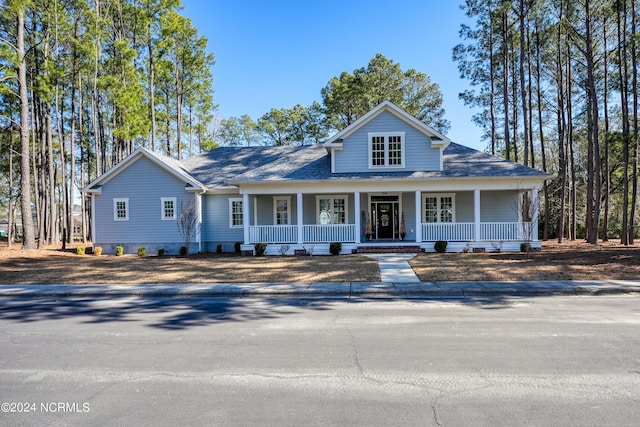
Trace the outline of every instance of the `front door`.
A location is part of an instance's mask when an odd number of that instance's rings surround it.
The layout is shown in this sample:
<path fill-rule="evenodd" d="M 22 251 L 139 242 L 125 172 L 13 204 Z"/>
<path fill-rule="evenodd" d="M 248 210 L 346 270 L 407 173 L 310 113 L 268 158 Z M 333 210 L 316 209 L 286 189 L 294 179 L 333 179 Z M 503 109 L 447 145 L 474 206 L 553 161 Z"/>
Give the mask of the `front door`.
<path fill-rule="evenodd" d="M 390 202 L 386 202 L 384 203 L 377 203 L 376 215 L 377 237 L 379 239 L 394 239 L 394 226 L 395 222 L 394 203 Z"/>

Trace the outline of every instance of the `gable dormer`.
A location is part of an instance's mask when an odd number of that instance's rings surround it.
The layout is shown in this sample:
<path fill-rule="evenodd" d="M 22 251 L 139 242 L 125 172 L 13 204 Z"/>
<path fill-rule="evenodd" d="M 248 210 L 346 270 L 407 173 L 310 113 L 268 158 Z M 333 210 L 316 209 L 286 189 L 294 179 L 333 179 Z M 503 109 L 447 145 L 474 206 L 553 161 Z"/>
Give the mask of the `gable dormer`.
<path fill-rule="evenodd" d="M 427 125 L 416 119 L 389 101 L 385 101 L 328 140 L 324 145 L 330 152 L 332 173 L 372 172 L 417 171 L 441 171 L 443 151 L 451 141 Z"/>

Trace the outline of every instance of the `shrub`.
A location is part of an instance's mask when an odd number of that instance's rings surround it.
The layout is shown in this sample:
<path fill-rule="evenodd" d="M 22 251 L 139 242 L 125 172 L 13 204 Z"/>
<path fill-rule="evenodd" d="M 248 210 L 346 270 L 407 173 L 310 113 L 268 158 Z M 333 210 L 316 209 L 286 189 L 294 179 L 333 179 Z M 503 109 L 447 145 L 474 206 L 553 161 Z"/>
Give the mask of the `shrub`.
<path fill-rule="evenodd" d="M 434 247 L 435 251 L 439 253 L 445 253 L 446 251 L 447 245 L 447 241 L 440 240 L 435 242 Z"/>
<path fill-rule="evenodd" d="M 166 250 L 163 248 L 159 248 L 157 252 L 158 254 L 158 256 L 163 256 L 165 254 Z"/>
<path fill-rule="evenodd" d="M 338 255 L 341 253 L 342 249 L 342 243 L 340 242 L 331 242 L 329 248 L 329 252 L 333 255 Z"/>
<path fill-rule="evenodd" d="M 256 243 L 254 246 L 256 256 L 262 256 L 265 254 L 267 246 L 267 243 Z"/>
<path fill-rule="evenodd" d="M 116 256 L 122 256 L 124 253 L 124 247 L 122 246 L 116 246 Z"/>
<path fill-rule="evenodd" d="M 101 256 L 103 248 L 98 246 L 94 248 L 94 252 L 95 256 Z"/>
<path fill-rule="evenodd" d="M 76 250 L 77 255 L 85 255 L 85 247 L 83 246 L 79 246 L 81 247 L 77 247 Z"/>
<path fill-rule="evenodd" d="M 184 256 L 188 255 L 187 254 L 187 248 L 185 246 L 181 246 L 179 250 L 179 255 Z"/>
<path fill-rule="evenodd" d="M 524 252 L 527 253 L 531 251 L 531 244 L 526 242 L 520 244 L 520 252 Z"/>
<path fill-rule="evenodd" d="M 282 245 L 278 248 L 281 256 L 286 256 L 287 253 L 290 249 L 290 245 Z"/>
<path fill-rule="evenodd" d="M 222 253 L 222 244 L 217 244 L 216 249 L 216 253 L 218 253 L 218 254 Z"/>
<path fill-rule="evenodd" d="M 234 252 L 239 253 L 241 252 L 241 248 L 242 242 L 235 242 L 234 245 Z"/>
<path fill-rule="evenodd" d="M 142 257 L 146 255 L 146 247 L 138 247 L 137 252 L 138 256 Z"/>

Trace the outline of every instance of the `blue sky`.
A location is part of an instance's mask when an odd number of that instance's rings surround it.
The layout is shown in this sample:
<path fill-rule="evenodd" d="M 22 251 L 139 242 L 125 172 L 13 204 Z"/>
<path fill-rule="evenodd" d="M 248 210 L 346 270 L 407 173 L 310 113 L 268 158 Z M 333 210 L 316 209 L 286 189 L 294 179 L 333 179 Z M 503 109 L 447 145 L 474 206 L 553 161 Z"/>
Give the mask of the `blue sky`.
<path fill-rule="evenodd" d="M 208 39 L 208 50 L 215 54 L 216 62 L 212 70 L 214 78 L 214 101 L 222 118 L 247 114 L 256 119 L 273 108 L 290 108 L 299 103 L 306 106 L 315 100 L 321 102 L 321 90 L 333 76 L 365 66 L 379 52 L 399 64 L 403 70 L 414 68 L 429 75 L 441 87 L 447 119 L 452 123 L 448 135 L 453 141 L 478 149 L 484 149 L 486 143 L 480 141 L 481 130 L 470 121 L 473 111 L 458 99 L 458 93 L 468 88 L 468 82 L 459 78 L 457 66 L 452 59 L 452 48 L 461 41 L 458 34 L 461 23 L 469 23 L 459 5 L 463 0 L 398 0 L 392 1 L 304 0 L 245 1 L 241 0 L 183 0 L 185 16 L 191 18 L 198 31 Z"/>

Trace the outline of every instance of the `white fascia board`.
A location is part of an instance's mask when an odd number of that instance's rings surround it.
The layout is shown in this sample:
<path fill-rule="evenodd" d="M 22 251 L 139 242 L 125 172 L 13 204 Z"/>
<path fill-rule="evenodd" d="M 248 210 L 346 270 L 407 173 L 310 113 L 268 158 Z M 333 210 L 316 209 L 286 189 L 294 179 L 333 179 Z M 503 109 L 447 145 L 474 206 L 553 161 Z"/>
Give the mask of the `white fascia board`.
<path fill-rule="evenodd" d="M 201 183 L 182 171 L 176 169 L 164 162 L 153 153 L 141 147 L 133 152 L 122 161 L 103 174 L 83 189 L 80 191 L 86 193 L 90 193 L 94 192 L 94 187 L 105 184 L 123 170 L 143 156 L 178 179 L 192 186 L 195 189 L 192 191 L 203 191 L 207 188 Z"/>
<path fill-rule="evenodd" d="M 335 142 L 348 136 L 384 111 L 389 111 L 397 117 L 403 120 L 417 129 L 429 137 L 436 137 L 442 141 L 431 142 L 433 147 L 441 146 L 445 147 L 449 145 L 451 140 L 437 131 L 409 114 L 394 104 L 389 101 L 384 101 L 348 126 L 344 129 L 333 136 L 324 144 L 327 146 L 333 146 Z"/>
<path fill-rule="evenodd" d="M 239 184 L 240 194 L 291 194 L 299 192 L 306 193 L 332 194 L 338 192 L 364 192 L 397 191 L 401 192 L 430 191 L 472 191 L 476 189 L 483 190 L 527 190 L 537 188 L 544 179 L 537 177 L 499 177 L 477 178 L 461 177 L 459 178 L 402 179 L 388 180 L 340 180 L 306 181 L 258 182 L 250 182 Z"/>

